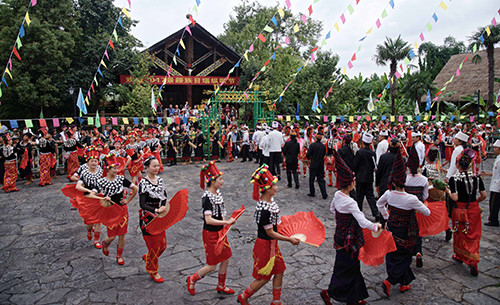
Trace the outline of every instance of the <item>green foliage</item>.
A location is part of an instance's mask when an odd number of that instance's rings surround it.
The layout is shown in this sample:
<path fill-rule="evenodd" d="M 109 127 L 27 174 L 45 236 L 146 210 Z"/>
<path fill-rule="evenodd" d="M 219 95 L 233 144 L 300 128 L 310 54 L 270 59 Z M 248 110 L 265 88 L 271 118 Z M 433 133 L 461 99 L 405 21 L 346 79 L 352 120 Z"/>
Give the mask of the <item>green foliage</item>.
<path fill-rule="evenodd" d="M 444 39 L 444 44 L 438 46 L 431 42 L 425 42 L 421 44 L 418 51 L 419 53 L 419 67 L 421 71 L 424 70 L 431 74 L 430 75 L 431 79 L 435 79 L 444 66 L 453 55 L 463 53 L 467 50 L 464 42 L 458 41 L 451 36 L 449 36 Z"/>

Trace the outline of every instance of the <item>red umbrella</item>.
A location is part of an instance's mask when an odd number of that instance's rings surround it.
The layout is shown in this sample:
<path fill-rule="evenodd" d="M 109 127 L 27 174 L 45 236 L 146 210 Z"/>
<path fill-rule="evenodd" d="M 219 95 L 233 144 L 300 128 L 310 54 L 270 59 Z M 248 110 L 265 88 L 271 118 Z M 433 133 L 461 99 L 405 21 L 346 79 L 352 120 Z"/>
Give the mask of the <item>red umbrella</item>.
<path fill-rule="evenodd" d="M 281 224 L 278 225 L 278 233 L 290 237 L 298 238 L 302 242 L 318 247 L 324 242 L 326 233 L 325 232 L 325 227 L 318 218 L 314 215 L 313 211 L 309 212 L 298 212 L 294 215 L 281 217 Z"/>

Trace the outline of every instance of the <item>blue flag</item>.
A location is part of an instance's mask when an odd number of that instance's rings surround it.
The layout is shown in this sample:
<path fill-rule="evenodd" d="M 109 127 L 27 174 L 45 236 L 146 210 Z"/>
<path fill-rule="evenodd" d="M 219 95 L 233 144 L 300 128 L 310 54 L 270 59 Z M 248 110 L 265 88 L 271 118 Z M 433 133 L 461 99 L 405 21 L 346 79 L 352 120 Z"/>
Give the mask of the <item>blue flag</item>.
<path fill-rule="evenodd" d="M 300 106 L 298 102 L 297 105 L 296 116 L 298 116 L 300 112 Z"/>
<path fill-rule="evenodd" d="M 80 87 L 76 103 L 77 106 L 83 114 L 87 114 L 87 111 L 85 102 L 83 96 L 81 88 Z"/>
<path fill-rule="evenodd" d="M 429 111 L 431 108 L 431 100 L 430 89 L 428 89 L 426 101 L 426 106 L 425 111 Z"/>
<path fill-rule="evenodd" d="M 319 102 L 317 93 L 316 91 L 315 96 L 313 101 L 312 108 L 310 108 L 314 111 L 316 111 L 318 107 L 318 100 Z"/>
<path fill-rule="evenodd" d="M 23 38 L 25 35 L 25 30 L 23 26 L 24 25 L 21 25 L 19 33 L 20 38 Z"/>

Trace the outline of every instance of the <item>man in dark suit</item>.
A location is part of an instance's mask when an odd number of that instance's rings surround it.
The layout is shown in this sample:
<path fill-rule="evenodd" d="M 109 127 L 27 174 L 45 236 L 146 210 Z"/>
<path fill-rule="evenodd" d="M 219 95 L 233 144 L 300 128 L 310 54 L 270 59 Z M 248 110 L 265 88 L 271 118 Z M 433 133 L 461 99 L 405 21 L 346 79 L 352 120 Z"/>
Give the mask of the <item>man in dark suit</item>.
<path fill-rule="evenodd" d="M 324 168 L 324 160 L 326 153 L 326 147 L 321 141 L 323 137 L 323 130 L 320 129 L 316 135 L 316 142 L 312 143 L 309 148 L 306 156 L 310 161 L 310 171 L 309 184 L 310 192 L 307 196 L 315 197 L 315 193 L 314 182 L 317 179 L 323 199 L 326 199 L 328 196 L 326 190 L 324 175 L 325 175 Z"/>
<path fill-rule="evenodd" d="M 356 154 L 354 160 L 354 170 L 356 174 L 356 200 L 361 211 L 362 209 L 365 196 L 367 200 L 373 215 L 378 221 L 379 218 L 379 213 L 376 204 L 373 187 L 373 179 L 375 168 L 375 161 L 376 155 L 374 151 L 369 148 L 373 140 L 373 136 L 365 131 L 362 138 L 363 146 Z"/>
<path fill-rule="evenodd" d="M 343 137 L 342 142 L 342 147 L 337 151 L 340 156 L 344 161 L 351 171 L 354 171 L 354 162 L 355 154 L 351 146 L 352 139 L 351 135 L 348 134 Z M 355 189 L 348 194 L 354 199 L 356 198 L 356 194 Z"/>
<path fill-rule="evenodd" d="M 293 131 L 290 135 L 290 140 L 286 142 L 283 148 L 283 155 L 285 156 L 286 170 L 288 184 L 287 187 L 292 188 L 292 173 L 294 180 L 295 184 L 295 188 L 298 189 L 300 185 L 299 184 L 297 168 L 298 168 L 298 155 L 300 151 L 300 146 L 297 140 L 297 134 Z"/>
<path fill-rule="evenodd" d="M 375 185 L 377 188 L 379 198 L 387 191 L 388 180 L 391 173 L 394 160 L 396 157 L 398 150 L 400 150 L 400 143 L 398 137 L 391 140 L 388 152 L 380 156 L 379 162 L 376 171 Z"/>

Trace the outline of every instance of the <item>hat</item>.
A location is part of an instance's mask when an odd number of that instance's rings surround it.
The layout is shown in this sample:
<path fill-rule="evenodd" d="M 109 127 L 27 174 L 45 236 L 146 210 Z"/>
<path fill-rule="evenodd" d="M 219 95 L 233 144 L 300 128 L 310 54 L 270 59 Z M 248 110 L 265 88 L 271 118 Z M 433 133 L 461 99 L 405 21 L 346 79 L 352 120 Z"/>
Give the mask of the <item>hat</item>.
<path fill-rule="evenodd" d="M 403 187 L 406 181 L 406 170 L 404 161 L 402 157 L 401 152 L 402 151 L 398 150 L 396 157 L 393 163 L 392 169 L 388 182 L 388 187 L 391 188 L 391 184 L 393 183 L 397 184 Z"/>
<path fill-rule="evenodd" d="M 110 153 L 111 154 L 107 154 L 104 158 L 105 164 L 105 169 L 108 170 L 114 167 L 119 166 L 120 166 L 120 164 L 116 158 L 116 156 L 115 155 Z"/>
<path fill-rule="evenodd" d="M 333 150 L 333 154 L 335 159 L 335 166 L 337 173 L 337 187 L 344 188 L 350 185 L 354 180 L 354 174 L 346 164 L 344 160 L 341 157 L 336 150 Z"/>
<path fill-rule="evenodd" d="M 391 143 L 394 145 L 400 142 L 399 138 L 397 137 L 391 139 Z"/>
<path fill-rule="evenodd" d="M 324 127 L 320 126 L 321 127 L 318 127 L 317 135 L 324 135 Z"/>
<path fill-rule="evenodd" d="M 463 150 L 456 159 L 456 160 L 458 164 L 463 158 L 468 158 L 471 160 L 475 159 L 476 153 L 473 149 L 468 148 L 464 150 Z M 470 165 L 470 164 L 471 163 L 467 164 Z"/>
<path fill-rule="evenodd" d="M 497 139 L 493 145 L 493 147 L 500 147 L 500 139 Z"/>
<path fill-rule="evenodd" d="M 101 139 L 97 139 L 93 141 L 93 145 L 95 146 L 99 146 L 98 145 L 104 146 L 104 144 L 102 140 Z"/>
<path fill-rule="evenodd" d="M 261 130 L 262 128 L 262 127 L 259 123 L 257 126 L 256 124 L 256 129 Z"/>
<path fill-rule="evenodd" d="M 121 144 L 123 143 L 123 139 L 119 136 L 118 135 L 114 137 L 113 140 L 114 143 L 119 142 Z"/>
<path fill-rule="evenodd" d="M 488 128 L 492 127 L 491 124 L 486 124 L 487 129 Z"/>
<path fill-rule="evenodd" d="M 364 143 L 371 144 L 373 140 L 373 136 L 370 134 L 366 132 L 363 135 L 362 140 Z"/>
<path fill-rule="evenodd" d="M 48 133 L 46 129 L 46 128 L 43 127 L 39 129 L 42 134 L 45 135 Z"/>
<path fill-rule="evenodd" d="M 273 121 L 272 124 L 272 128 L 274 129 L 278 128 L 279 125 L 277 121 Z"/>
<path fill-rule="evenodd" d="M 461 141 L 463 142 L 467 142 L 469 138 L 469 136 L 461 131 L 460 131 L 455 135 L 455 139 L 456 138 Z"/>
<path fill-rule="evenodd" d="M 278 182 L 278 178 L 272 175 L 267 164 L 264 164 L 256 170 L 252 175 L 250 181 L 254 185 L 252 198 L 257 201 L 259 201 L 260 197 L 259 193 L 264 191 L 270 188 Z"/>
<path fill-rule="evenodd" d="M 380 136 L 389 136 L 389 134 L 387 130 L 384 130 L 380 132 L 379 135 Z"/>
<path fill-rule="evenodd" d="M 352 136 L 349 134 L 347 134 L 343 136 L 343 140 L 347 143 L 351 143 L 352 139 Z"/>
<path fill-rule="evenodd" d="M 407 167 L 411 170 L 415 170 L 419 168 L 420 165 L 420 161 L 417 150 L 416 151 L 415 145 L 412 145 L 410 149 L 408 159 L 406 163 L 406 167 Z"/>
<path fill-rule="evenodd" d="M 86 148 L 85 153 L 86 160 L 88 161 L 91 159 L 99 159 L 100 155 L 100 150 L 95 146 L 91 146 Z"/>
<path fill-rule="evenodd" d="M 421 135 L 422 134 L 418 131 L 412 131 L 411 136 L 414 137 L 420 137 Z"/>
<path fill-rule="evenodd" d="M 201 168 L 200 175 L 200 187 L 205 190 L 205 183 L 208 183 L 214 180 L 223 175 L 223 174 L 216 166 L 214 161 L 210 161 L 207 165 L 205 165 Z"/>
<path fill-rule="evenodd" d="M 262 128 L 264 129 L 268 127 L 267 123 L 262 123 Z"/>

